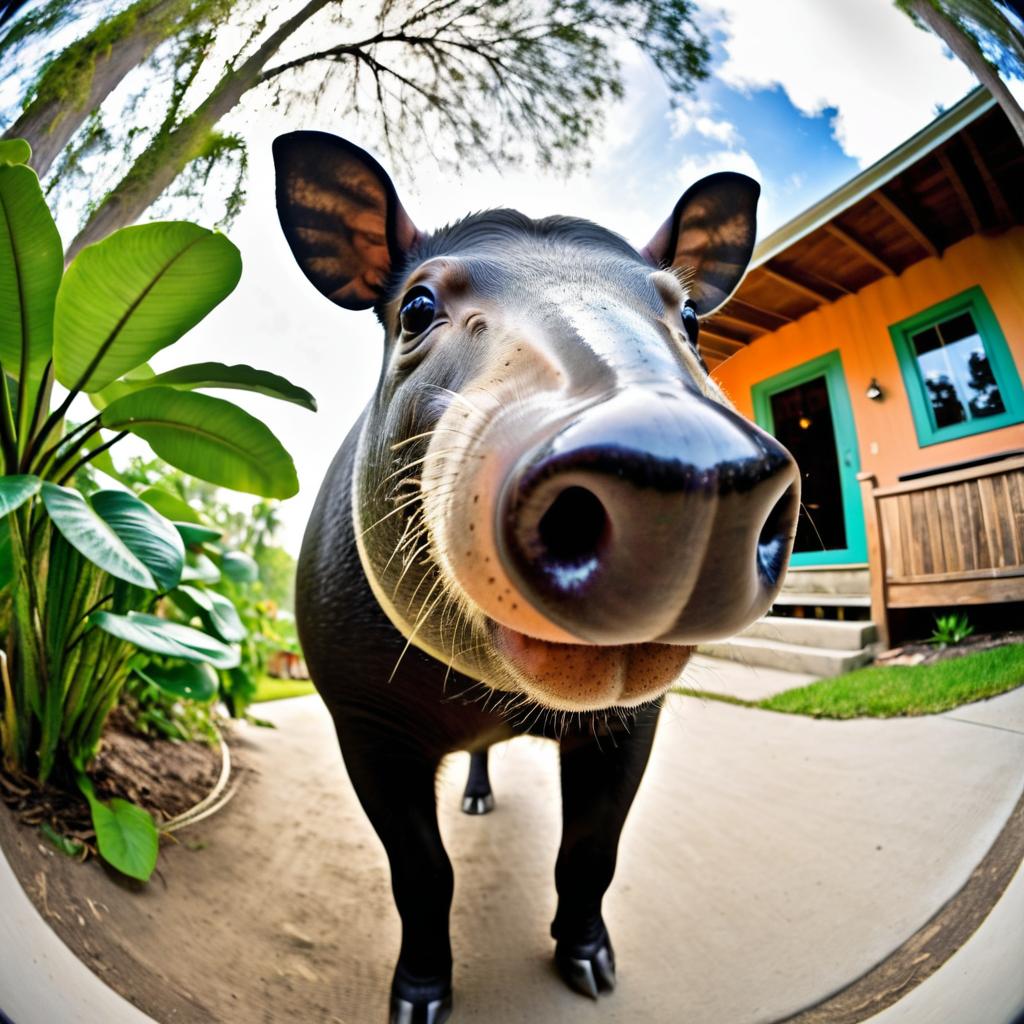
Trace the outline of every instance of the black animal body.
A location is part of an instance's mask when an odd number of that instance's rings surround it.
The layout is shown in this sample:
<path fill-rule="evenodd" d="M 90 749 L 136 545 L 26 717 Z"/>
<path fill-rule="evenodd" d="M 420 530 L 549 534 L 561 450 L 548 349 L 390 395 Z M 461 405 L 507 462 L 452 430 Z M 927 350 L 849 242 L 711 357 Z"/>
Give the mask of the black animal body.
<path fill-rule="evenodd" d="M 472 216 L 435 233 L 420 233 L 406 213 L 387 174 L 368 154 L 335 136 L 299 131 L 276 140 L 277 202 L 283 230 L 300 267 L 320 292 L 345 309 L 374 309 L 386 334 L 380 383 L 327 473 L 305 536 L 297 583 L 299 631 L 311 674 L 333 716 L 346 766 L 362 805 L 386 849 L 403 936 L 389 1006 L 392 1024 L 444 1021 L 452 1008 L 452 956 L 448 925 L 454 875 L 438 829 L 434 783 L 439 763 L 454 750 L 473 754 L 462 810 L 483 814 L 495 806 L 487 774 L 487 747 L 525 731 L 559 743 L 564 827 L 555 872 L 558 906 L 551 929 L 557 966 L 568 985 L 594 999 L 615 987 L 615 960 L 601 902 L 614 874 L 619 837 L 650 754 L 662 696 L 679 674 L 696 642 L 735 633 L 767 610 L 781 586 L 795 527 L 799 480 L 791 457 L 772 438 L 734 412 L 707 372 L 699 353 L 699 319 L 722 304 L 739 282 L 752 253 L 758 185 L 740 174 L 715 174 L 692 187 L 641 251 L 590 221 L 560 217 L 534 220 L 504 208 Z"/>

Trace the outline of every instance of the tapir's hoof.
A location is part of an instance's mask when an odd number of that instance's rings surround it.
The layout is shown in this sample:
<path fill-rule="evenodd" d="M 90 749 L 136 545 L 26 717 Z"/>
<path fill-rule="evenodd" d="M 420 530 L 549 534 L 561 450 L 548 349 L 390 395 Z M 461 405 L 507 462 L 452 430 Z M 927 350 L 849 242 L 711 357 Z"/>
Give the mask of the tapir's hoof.
<path fill-rule="evenodd" d="M 569 987 L 582 994 L 596 1000 L 601 993 L 613 991 L 616 984 L 615 963 L 614 952 L 606 932 L 603 937 L 591 947 L 565 947 L 560 943 L 556 946 L 555 959 L 560 975 Z"/>
<path fill-rule="evenodd" d="M 452 998 L 450 993 L 440 999 L 413 1002 L 392 994 L 391 999 L 389 1024 L 443 1024 L 450 1019 L 452 1008 Z"/>
<path fill-rule="evenodd" d="M 463 796 L 461 808 L 463 813 L 471 815 L 482 815 L 491 812 L 495 806 L 495 801 L 492 793 L 481 796 L 465 795 Z"/>

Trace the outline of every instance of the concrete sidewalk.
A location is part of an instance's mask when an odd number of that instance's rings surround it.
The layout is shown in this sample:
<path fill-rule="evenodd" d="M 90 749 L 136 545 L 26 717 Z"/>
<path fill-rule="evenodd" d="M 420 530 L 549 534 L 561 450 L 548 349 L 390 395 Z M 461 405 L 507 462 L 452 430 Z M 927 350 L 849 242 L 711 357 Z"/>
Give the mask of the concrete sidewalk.
<path fill-rule="evenodd" d="M 565 989 L 551 968 L 548 927 L 555 905 L 552 874 L 560 824 L 556 746 L 524 738 L 494 748 L 491 767 L 498 809 L 481 819 L 457 811 L 467 757 L 452 757 L 439 786 L 442 828 L 457 876 L 451 928 L 456 962 L 456 1024 L 531 1024 L 568 1021 L 668 1024 L 768 1024 L 822 1001 L 889 956 L 959 891 L 1002 830 L 1024 787 L 1024 689 L 943 716 L 883 721 L 830 722 L 768 713 L 696 698 L 669 698 L 648 772 L 624 835 L 617 877 L 606 900 L 606 916 L 619 960 L 619 989 L 594 1005 Z M 161 858 L 162 883 L 149 886 L 144 898 L 109 886 L 103 932 L 139 987 L 127 994 L 160 1021 L 360 1022 L 382 1020 L 399 934 L 383 851 L 363 816 L 343 770 L 328 715 L 317 697 L 264 704 L 260 713 L 278 724 L 277 730 L 245 729 L 242 754 L 256 773 L 226 810 L 192 831 L 199 851 L 171 848 Z M 1007 1024 L 1024 1004 L 1024 979 L 1019 970 L 1021 881 L 1019 876 L 973 938 L 934 975 L 883 1013 L 880 1024 L 962 1020 Z M 951 994 L 976 1017 L 941 1016 Z M 42 1008 L 15 1024 L 51 1021 Z M 192 1001 L 174 1013 L 168 1009 L 184 992 Z M 114 981 L 121 966 L 115 958 L 104 977 Z"/>
<path fill-rule="evenodd" d="M 618 875 L 605 905 L 620 964 L 620 986 L 615 995 L 590 1008 L 560 986 L 549 970 L 547 926 L 555 905 L 551 874 L 558 838 L 557 752 L 553 744 L 520 739 L 495 749 L 491 767 L 499 810 L 485 819 L 468 818 L 457 812 L 466 759 L 454 757 L 440 788 L 443 829 L 457 877 L 452 929 L 457 961 L 457 1020 L 502 1023 L 572 1019 L 730 1024 L 777 1020 L 823 999 L 872 967 L 918 929 L 961 887 L 1002 829 L 1024 786 L 1024 689 L 946 716 L 886 721 L 827 722 L 760 712 L 684 697 L 669 700 L 650 766 L 623 841 Z M 397 941 L 396 915 L 390 905 L 371 942 L 351 948 L 348 968 L 371 969 L 378 982 L 357 988 L 344 1018 L 373 1020 L 380 1011 Z M 282 728 L 277 738 L 310 733 L 311 703 L 293 702 L 267 710 Z M 1021 950 L 999 946 L 988 951 L 988 961 L 1012 965 Z M 1019 989 L 999 997 L 1024 1009 L 1024 978 L 1002 978 Z M 365 855 L 383 863 L 383 854 L 371 838 Z"/>
<path fill-rule="evenodd" d="M 691 658 L 683 672 L 677 685 L 697 691 L 725 695 L 756 702 L 785 691 L 803 686 L 815 681 L 820 677 L 805 673 L 786 671 L 765 666 L 746 665 L 739 662 L 695 653 Z"/>

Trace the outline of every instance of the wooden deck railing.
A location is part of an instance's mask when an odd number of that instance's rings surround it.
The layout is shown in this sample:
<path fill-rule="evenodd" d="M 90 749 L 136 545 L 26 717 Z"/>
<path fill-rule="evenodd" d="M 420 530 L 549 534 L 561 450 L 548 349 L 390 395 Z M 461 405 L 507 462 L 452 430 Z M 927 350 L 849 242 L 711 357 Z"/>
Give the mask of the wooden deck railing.
<path fill-rule="evenodd" d="M 859 474 L 862 490 L 871 580 L 872 615 L 878 627 L 881 641 L 889 645 L 889 608 L 990 603 L 1024 600 L 1024 456 L 1015 456 L 1000 461 L 879 488 L 872 473 Z"/>

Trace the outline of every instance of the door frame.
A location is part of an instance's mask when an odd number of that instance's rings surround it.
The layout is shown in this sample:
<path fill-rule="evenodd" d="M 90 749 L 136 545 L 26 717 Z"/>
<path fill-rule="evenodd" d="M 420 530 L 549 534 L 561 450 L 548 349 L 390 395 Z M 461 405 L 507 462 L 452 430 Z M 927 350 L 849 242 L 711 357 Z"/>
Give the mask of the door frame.
<path fill-rule="evenodd" d="M 860 469 L 859 449 L 854 418 L 839 350 L 834 350 L 753 385 L 751 390 L 755 422 L 774 436 L 774 425 L 770 399 L 774 394 L 824 375 L 832 416 L 840 477 L 840 485 L 847 544 L 843 549 L 793 553 L 790 564 L 794 567 L 864 563 L 867 558 L 866 538 L 863 510 L 857 476 Z"/>

